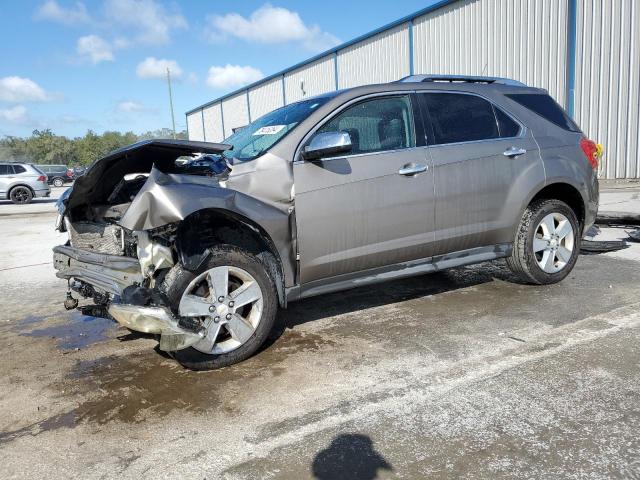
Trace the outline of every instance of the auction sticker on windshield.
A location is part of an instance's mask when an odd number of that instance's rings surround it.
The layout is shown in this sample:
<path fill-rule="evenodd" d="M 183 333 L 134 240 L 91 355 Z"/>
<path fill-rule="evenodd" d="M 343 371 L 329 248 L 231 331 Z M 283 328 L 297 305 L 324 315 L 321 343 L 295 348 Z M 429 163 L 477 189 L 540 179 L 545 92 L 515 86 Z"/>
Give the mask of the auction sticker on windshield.
<path fill-rule="evenodd" d="M 254 137 L 256 135 L 271 135 L 279 133 L 281 130 L 285 128 L 285 125 L 273 125 L 271 126 L 265 126 L 260 128 L 253 133 Z"/>

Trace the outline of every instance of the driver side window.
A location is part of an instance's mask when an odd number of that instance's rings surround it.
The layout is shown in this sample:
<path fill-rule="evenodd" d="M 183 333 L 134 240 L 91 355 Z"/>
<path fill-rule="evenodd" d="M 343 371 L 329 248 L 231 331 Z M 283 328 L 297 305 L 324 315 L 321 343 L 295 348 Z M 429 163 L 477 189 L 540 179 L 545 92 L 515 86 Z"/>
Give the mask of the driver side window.
<path fill-rule="evenodd" d="M 412 112 L 409 96 L 404 95 L 366 100 L 348 108 L 339 114 L 318 130 L 317 133 L 332 132 L 345 132 L 350 135 L 352 146 L 351 154 L 359 154 L 415 147 L 415 137 Z"/>

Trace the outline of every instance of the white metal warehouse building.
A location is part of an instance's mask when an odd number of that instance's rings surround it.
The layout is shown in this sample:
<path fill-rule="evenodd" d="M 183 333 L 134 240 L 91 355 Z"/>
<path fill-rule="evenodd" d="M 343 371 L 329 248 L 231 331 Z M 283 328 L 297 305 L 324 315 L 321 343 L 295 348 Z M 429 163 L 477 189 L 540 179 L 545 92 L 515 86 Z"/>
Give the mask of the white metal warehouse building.
<path fill-rule="evenodd" d="M 247 124 L 275 108 L 324 92 L 366 84 L 390 82 L 408 75 L 421 73 L 498 76 L 512 78 L 532 86 L 544 88 L 569 112 L 590 138 L 604 145 L 605 153 L 600 172 L 602 178 L 640 178 L 640 0 L 445 0 L 413 14 L 187 112 L 187 128 L 190 139 L 218 142 L 229 136 L 233 129 Z"/>

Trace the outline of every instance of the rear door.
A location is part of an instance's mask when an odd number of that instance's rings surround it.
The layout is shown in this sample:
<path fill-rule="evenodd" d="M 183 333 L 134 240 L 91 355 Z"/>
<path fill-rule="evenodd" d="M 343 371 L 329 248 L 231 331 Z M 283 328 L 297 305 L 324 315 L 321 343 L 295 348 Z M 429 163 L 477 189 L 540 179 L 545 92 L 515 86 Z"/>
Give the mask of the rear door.
<path fill-rule="evenodd" d="M 429 120 L 429 150 L 433 164 L 435 188 L 435 237 L 434 254 L 444 254 L 479 247 L 512 242 L 514 237 L 514 224 L 519 218 L 524 199 L 532 189 L 531 185 L 544 183 L 544 171 L 537 145 L 530 132 L 515 118 L 482 96 L 460 92 L 428 92 L 419 95 L 426 116 Z"/>
<path fill-rule="evenodd" d="M 429 165 L 420 116 L 416 119 L 411 94 L 385 94 L 354 101 L 332 114 L 316 132 L 343 131 L 349 133 L 353 147 L 350 154 L 342 154 L 316 161 L 297 160 L 294 164 L 294 171 L 296 195 L 295 200 L 301 283 L 305 283 L 429 256 L 433 240 L 433 176 Z M 402 172 L 418 168 L 419 173 L 409 174 Z"/>

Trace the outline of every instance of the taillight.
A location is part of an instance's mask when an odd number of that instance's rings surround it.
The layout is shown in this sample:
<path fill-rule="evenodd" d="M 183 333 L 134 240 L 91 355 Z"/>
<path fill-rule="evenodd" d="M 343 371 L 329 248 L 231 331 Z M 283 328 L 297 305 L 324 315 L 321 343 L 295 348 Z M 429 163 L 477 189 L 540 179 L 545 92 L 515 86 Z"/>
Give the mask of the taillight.
<path fill-rule="evenodd" d="M 37 181 L 42 182 L 46 182 L 46 176 L 42 175 L 40 175 L 37 179 Z"/>
<path fill-rule="evenodd" d="M 67 177 L 71 178 L 73 175 L 74 174 L 70 171 L 67 171 L 66 174 Z"/>
<path fill-rule="evenodd" d="M 600 153 L 599 150 L 598 145 L 593 141 L 583 137 L 580 142 L 580 146 L 590 164 L 594 170 L 598 168 L 598 161 Z"/>

